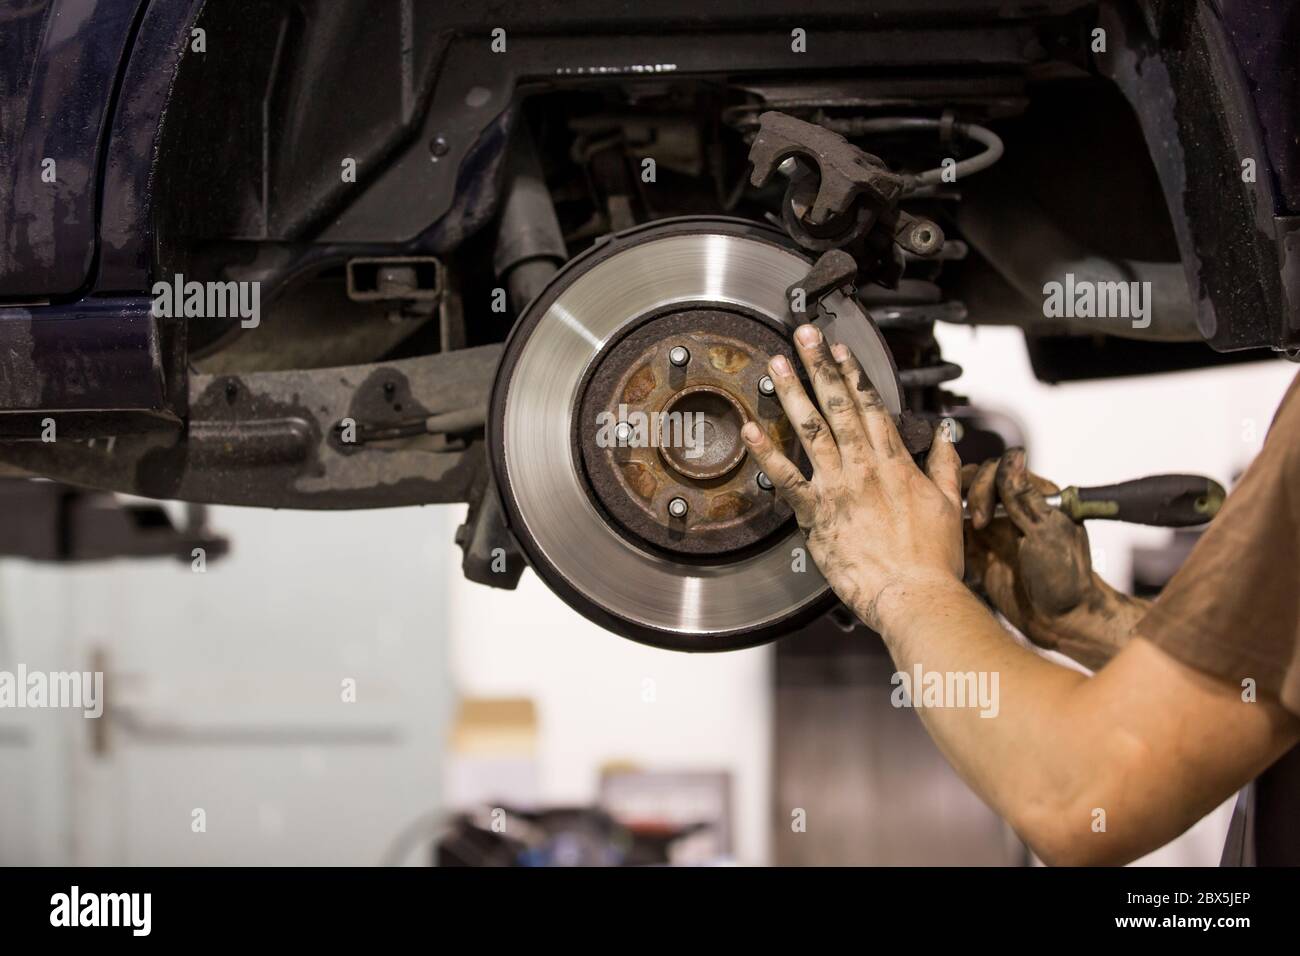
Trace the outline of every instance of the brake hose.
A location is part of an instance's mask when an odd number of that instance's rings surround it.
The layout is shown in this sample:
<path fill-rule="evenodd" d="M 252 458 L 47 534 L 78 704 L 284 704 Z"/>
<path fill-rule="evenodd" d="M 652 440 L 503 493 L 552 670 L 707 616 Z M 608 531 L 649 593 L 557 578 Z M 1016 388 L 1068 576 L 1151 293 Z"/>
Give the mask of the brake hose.
<path fill-rule="evenodd" d="M 987 127 L 972 123 L 957 122 L 947 118 L 907 117 L 881 117 L 868 119 L 821 119 L 821 124 L 844 135 L 857 136 L 915 130 L 949 130 L 967 139 L 983 144 L 985 149 L 976 155 L 960 161 L 946 169 L 942 166 L 909 175 L 907 193 L 912 194 L 924 188 L 945 182 L 945 172 L 950 180 L 963 177 L 988 169 L 1002 157 L 1004 148 L 1001 138 Z"/>

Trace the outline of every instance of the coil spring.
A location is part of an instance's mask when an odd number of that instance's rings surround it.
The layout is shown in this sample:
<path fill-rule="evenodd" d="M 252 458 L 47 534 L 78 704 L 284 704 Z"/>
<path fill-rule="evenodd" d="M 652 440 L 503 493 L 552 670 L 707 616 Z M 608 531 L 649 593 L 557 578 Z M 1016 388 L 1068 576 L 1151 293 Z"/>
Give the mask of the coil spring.
<path fill-rule="evenodd" d="M 860 290 L 859 299 L 882 331 L 903 330 L 914 332 L 931 332 L 936 321 L 963 322 L 967 316 L 965 304 L 957 299 L 945 299 L 940 285 L 930 280 L 903 278 L 894 290 L 875 287 Z M 899 370 L 899 381 L 904 388 L 935 386 L 959 377 L 963 370 L 957 363 L 940 361 Z"/>

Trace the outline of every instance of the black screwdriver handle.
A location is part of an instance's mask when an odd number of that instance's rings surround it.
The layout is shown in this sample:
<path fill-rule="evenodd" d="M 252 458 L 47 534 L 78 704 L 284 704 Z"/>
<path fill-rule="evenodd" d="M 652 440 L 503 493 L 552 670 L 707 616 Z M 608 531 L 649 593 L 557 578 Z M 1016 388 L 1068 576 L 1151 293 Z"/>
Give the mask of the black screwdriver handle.
<path fill-rule="evenodd" d="M 1186 527 L 1207 523 L 1217 514 L 1226 496 L 1224 488 L 1218 483 L 1204 476 L 1176 474 L 1167 474 L 1146 477 L 1104 486 L 1081 488 L 1074 486 L 1061 489 L 1059 508 L 1076 522 L 1088 519 L 1103 519 L 1163 527 Z"/>

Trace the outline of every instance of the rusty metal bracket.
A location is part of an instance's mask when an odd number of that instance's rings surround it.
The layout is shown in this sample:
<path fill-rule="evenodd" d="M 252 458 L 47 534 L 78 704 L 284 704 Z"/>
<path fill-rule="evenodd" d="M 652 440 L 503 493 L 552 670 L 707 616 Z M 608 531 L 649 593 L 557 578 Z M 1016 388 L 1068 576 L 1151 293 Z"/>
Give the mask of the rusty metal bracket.
<path fill-rule="evenodd" d="M 487 473 L 483 439 L 478 432 L 502 346 L 488 345 L 457 351 L 363 365 L 319 369 L 189 376 L 188 418 L 173 431 L 118 435 L 110 439 L 0 442 L 0 463 L 70 483 L 150 497 L 212 503 L 307 509 L 348 509 L 469 501 Z"/>
<path fill-rule="evenodd" d="M 821 175 L 816 197 L 804 218 L 811 226 L 823 226 L 846 213 L 859 196 L 864 196 L 870 206 L 877 208 L 891 208 L 902 195 L 904 179 L 888 170 L 880 159 L 853 146 L 844 137 L 825 128 L 782 113 L 770 111 L 760 115 L 758 132 L 751 147 L 749 157 L 753 167 L 751 182 L 756 187 L 766 184 L 776 173 L 780 165 L 791 157 L 809 160 Z"/>
<path fill-rule="evenodd" d="M 783 218 L 788 232 L 800 245 L 818 252 L 847 245 L 879 229 L 886 230 L 888 240 L 914 255 L 925 257 L 937 254 L 943 247 L 943 232 L 935 223 L 903 212 L 896 207 L 906 190 L 907 178 L 889 170 L 879 158 L 860 149 L 832 130 L 770 110 L 759 116 L 759 128 L 748 154 L 752 165 L 751 182 L 757 188 L 769 182 L 789 159 L 803 164 L 804 169 L 789 170 L 790 182 L 783 207 Z"/>

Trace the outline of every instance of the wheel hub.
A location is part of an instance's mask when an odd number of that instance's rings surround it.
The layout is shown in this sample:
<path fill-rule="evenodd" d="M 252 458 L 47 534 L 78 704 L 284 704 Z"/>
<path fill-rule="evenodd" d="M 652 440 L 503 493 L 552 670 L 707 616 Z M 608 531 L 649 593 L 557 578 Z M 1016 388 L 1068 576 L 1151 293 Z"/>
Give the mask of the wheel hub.
<path fill-rule="evenodd" d="M 671 399 L 662 412 L 663 420 L 659 429 L 659 453 L 670 468 L 683 478 L 701 482 L 724 477 L 739 465 L 746 455 L 746 449 L 740 437 L 741 428 L 750 416 L 737 399 L 725 390 L 707 385 L 694 385 L 681 390 Z"/>
<path fill-rule="evenodd" d="M 576 424 L 580 454 L 595 499 L 628 538 L 679 555 L 720 556 L 751 548 L 780 530 L 791 518 L 790 509 L 770 490 L 760 485 L 758 464 L 747 452 L 739 432 L 746 421 L 755 420 L 791 457 L 798 454 L 798 442 L 774 395 L 765 394 L 761 386 L 769 356 L 791 351 L 780 334 L 760 318 L 738 310 L 688 307 L 649 317 L 600 354 L 586 383 Z"/>

